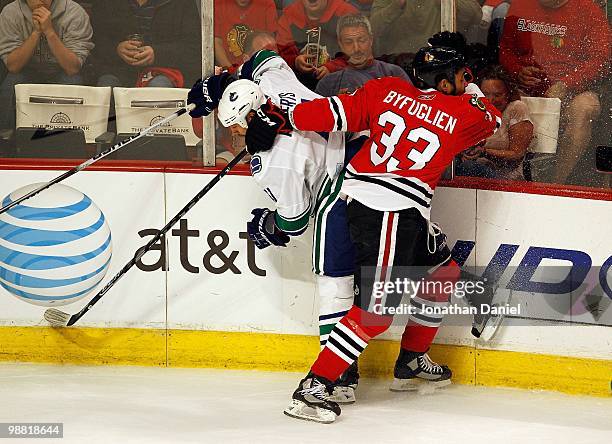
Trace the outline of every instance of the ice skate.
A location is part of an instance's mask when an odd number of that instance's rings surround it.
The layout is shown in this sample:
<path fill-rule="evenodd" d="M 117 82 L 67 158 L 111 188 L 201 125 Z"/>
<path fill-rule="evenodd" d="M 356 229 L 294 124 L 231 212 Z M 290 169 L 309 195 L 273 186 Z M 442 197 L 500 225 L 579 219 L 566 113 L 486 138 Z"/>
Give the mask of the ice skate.
<path fill-rule="evenodd" d="M 462 269 L 461 272 L 461 280 L 475 283 L 485 291 L 476 291 L 466 293 L 464 297 L 467 304 L 471 307 L 477 309 L 473 317 L 471 333 L 475 337 L 485 341 L 491 340 L 498 330 L 501 325 L 504 318 L 503 311 L 497 310 L 497 308 L 506 306 L 510 302 L 511 294 L 511 290 L 500 289 L 498 285 L 490 283 L 486 279 Z"/>
<path fill-rule="evenodd" d="M 452 371 L 446 366 L 442 366 L 432 361 L 426 353 L 422 352 L 413 352 L 402 349 L 396 362 L 394 372 L 394 380 L 390 388 L 391 391 L 411 391 L 429 388 L 439 388 L 451 384 Z"/>
<path fill-rule="evenodd" d="M 293 394 L 291 404 L 284 411 L 285 415 L 296 418 L 323 423 L 331 423 L 335 421 L 336 417 L 340 415 L 341 410 L 337 403 L 329 400 L 332 384 L 327 379 L 309 373 L 300 383 L 298 387 Z"/>
<path fill-rule="evenodd" d="M 486 289 L 492 292 L 489 304 L 491 308 L 483 309 L 483 305 L 477 306 L 477 313 L 473 315 L 473 320 L 471 332 L 473 336 L 484 341 L 490 341 L 498 331 L 504 318 L 503 311 L 498 309 L 510 303 L 511 290 L 500 290 L 496 287 L 492 289 L 488 288 Z"/>
<path fill-rule="evenodd" d="M 340 404 L 353 404 L 356 400 L 355 393 L 358 383 L 359 377 L 357 360 L 340 376 L 340 377 L 334 384 L 332 394 L 326 399 Z"/>

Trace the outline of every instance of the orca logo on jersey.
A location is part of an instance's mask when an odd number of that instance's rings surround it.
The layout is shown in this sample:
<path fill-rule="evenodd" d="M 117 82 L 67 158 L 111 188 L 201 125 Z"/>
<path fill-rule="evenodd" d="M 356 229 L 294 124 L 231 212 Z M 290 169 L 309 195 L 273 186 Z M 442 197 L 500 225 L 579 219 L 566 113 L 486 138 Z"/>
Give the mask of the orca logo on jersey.
<path fill-rule="evenodd" d="M 262 170 L 262 164 L 261 159 L 259 155 L 256 155 L 252 157 L 250 164 L 251 173 L 252 175 L 256 175 L 258 173 Z"/>
<path fill-rule="evenodd" d="M 238 98 L 238 97 L 237 93 L 233 92 L 230 92 L 229 99 L 232 102 L 236 101 Z"/>

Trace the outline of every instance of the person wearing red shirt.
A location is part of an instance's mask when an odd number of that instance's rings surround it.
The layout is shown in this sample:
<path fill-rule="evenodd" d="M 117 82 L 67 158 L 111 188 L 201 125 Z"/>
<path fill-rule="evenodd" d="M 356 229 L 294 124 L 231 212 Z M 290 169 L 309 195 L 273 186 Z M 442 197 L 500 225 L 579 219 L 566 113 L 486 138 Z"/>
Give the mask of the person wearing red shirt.
<path fill-rule="evenodd" d="M 245 48 L 244 44 L 249 32 L 258 31 L 275 32 L 277 16 L 274 0 L 215 0 L 214 40 L 215 64 L 226 68 L 235 64 L 238 65 L 244 62 Z"/>
<path fill-rule="evenodd" d="M 601 78 L 609 61 L 610 41 L 609 25 L 603 12 L 592 0 L 513 0 L 506 18 L 500 46 L 500 62 L 517 80 L 523 91 L 529 95 L 559 98 L 562 102 L 562 125 L 564 129 L 558 152 L 558 161 L 555 182 L 565 183 L 577 162 L 587 148 L 591 135 L 592 122 L 600 113 L 600 101 L 598 95 L 593 91 L 594 83 Z"/>
<path fill-rule="evenodd" d="M 278 30 L 277 37 L 280 54 L 285 60 L 296 72 L 301 81 L 314 89 L 315 83 L 329 73 L 343 69 L 348 63 L 341 57 L 335 57 L 340 50 L 337 41 L 336 27 L 338 18 L 347 15 L 354 15 L 359 13 L 355 7 L 343 0 L 297 0 L 285 8 L 278 22 Z M 308 31 L 314 28 L 320 28 L 319 60 L 315 60 L 307 54 Z"/>
<path fill-rule="evenodd" d="M 293 417 L 327 423 L 333 422 L 340 413 L 339 405 L 327 399 L 331 385 L 362 353 L 371 339 L 388 330 L 397 307 L 410 314 L 407 329 L 410 333 L 402 336 L 401 349 L 394 371 L 395 378 L 402 380 L 422 378 L 432 381 L 442 381 L 450 377 L 450 369 L 427 360 L 426 353 L 443 319 L 440 309 L 448 303 L 449 294 L 444 291 L 411 291 L 394 287 L 393 283 L 403 279 L 454 285 L 460 271 L 445 243 L 439 247 L 438 241 L 444 237 L 439 228 L 430 223 L 430 208 L 435 188 L 442 174 L 456 154 L 483 141 L 494 133 L 501 123 L 501 114 L 484 96 L 476 85 L 467 83 L 473 80 L 462 55 L 454 49 L 443 47 L 424 47 L 415 56 L 413 77 L 428 89 L 419 89 L 411 83 L 397 77 L 386 77 L 368 81 L 354 93 L 318 99 L 298 104 L 287 113 L 274 106 L 263 107 L 251 118 L 246 135 L 247 148 L 253 151 L 269 149 L 276 137 L 291 137 L 291 131 L 370 131 L 370 136 L 346 167 L 341 192 L 347 196 L 347 213 L 351 239 L 355 247 L 354 289 L 355 301 L 348 313 L 334 326 L 323 349 L 307 375 L 300 383 L 285 414 Z M 411 293 L 409 307 L 399 306 L 404 292 Z"/>

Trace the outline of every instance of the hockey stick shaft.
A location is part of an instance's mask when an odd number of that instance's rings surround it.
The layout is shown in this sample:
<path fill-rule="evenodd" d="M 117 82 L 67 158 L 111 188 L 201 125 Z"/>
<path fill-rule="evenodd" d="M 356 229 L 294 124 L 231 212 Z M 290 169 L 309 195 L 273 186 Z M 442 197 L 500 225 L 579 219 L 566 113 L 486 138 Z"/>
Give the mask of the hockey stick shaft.
<path fill-rule="evenodd" d="M 138 133 L 123 140 L 105 150 L 70 170 L 66 172 L 15 200 L 0 209 L 0 215 L 22 202 L 34 196 L 56 184 L 66 179 L 88 167 L 99 160 L 120 149 L 132 142 L 146 135 L 155 129 L 171 121 L 193 109 L 195 105 L 191 104 L 186 107 L 180 109 L 156 123 L 142 130 Z"/>
<path fill-rule="evenodd" d="M 134 256 L 91 300 L 81 311 L 70 317 L 67 326 L 71 326 L 87 313 L 109 290 L 117 282 L 136 264 L 138 260 L 156 244 L 190 209 L 220 181 L 234 166 L 238 164 L 247 153 L 246 149 L 243 149 L 232 161 L 227 164 L 225 168 L 220 172 L 181 209 L 145 246 L 138 249 Z"/>

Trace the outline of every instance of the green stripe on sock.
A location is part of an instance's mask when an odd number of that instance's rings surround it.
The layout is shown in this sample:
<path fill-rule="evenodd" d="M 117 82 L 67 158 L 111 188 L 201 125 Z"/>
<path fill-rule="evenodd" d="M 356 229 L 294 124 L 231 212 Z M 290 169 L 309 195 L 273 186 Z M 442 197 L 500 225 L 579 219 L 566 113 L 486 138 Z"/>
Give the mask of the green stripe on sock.
<path fill-rule="evenodd" d="M 330 334 L 334 327 L 336 323 L 332 323 L 334 324 L 330 324 L 320 325 L 319 328 L 320 335 L 325 335 Z"/>

